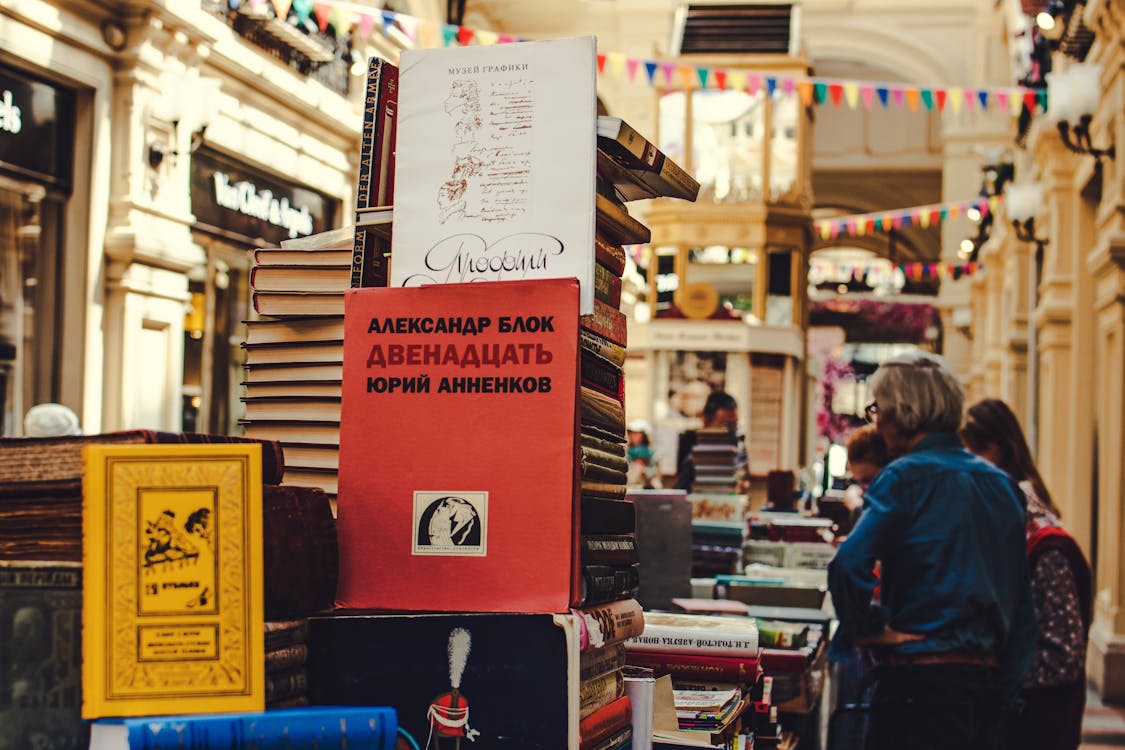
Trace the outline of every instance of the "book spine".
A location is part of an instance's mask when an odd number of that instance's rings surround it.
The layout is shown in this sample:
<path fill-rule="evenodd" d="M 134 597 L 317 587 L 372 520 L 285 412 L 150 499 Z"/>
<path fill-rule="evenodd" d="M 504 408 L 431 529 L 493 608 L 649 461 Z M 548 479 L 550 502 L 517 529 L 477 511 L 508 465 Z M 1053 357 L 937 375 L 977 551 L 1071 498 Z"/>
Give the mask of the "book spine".
<path fill-rule="evenodd" d="M 591 425 L 602 429 L 613 435 L 624 435 L 625 427 L 624 407 L 617 399 L 582 385 L 580 389 L 580 408 L 581 424 L 586 425 Z"/>
<path fill-rule="evenodd" d="M 595 258 L 596 262 L 603 265 L 616 276 L 623 276 L 626 266 L 626 255 L 622 246 L 609 240 L 601 232 L 595 231 Z"/>
<path fill-rule="evenodd" d="M 599 300 L 595 299 L 592 313 L 580 316 L 580 327 L 601 336 L 622 347 L 627 347 L 627 322 L 624 313 L 607 305 Z"/>
<path fill-rule="evenodd" d="M 590 607 L 585 607 L 571 612 L 579 618 L 580 649 L 585 650 L 626 641 L 638 635 L 644 631 L 643 611 L 639 603 L 633 598 Z"/>
<path fill-rule="evenodd" d="M 622 696 L 590 714 L 579 722 L 580 750 L 590 750 L 599 743 L 615 734 L 621 728 L 630 725 L 632 717 L 632 705 L 628 696 Z"/>
<path fill-rule="evenodd" d="M 587 497 L 600 497 L 610 499 L 624 499 L 627 489 L 624 484 L 608 483 L 584 480 L 581 483 L 581 488 L 582 496 Z"/>
<path fill-rule="evenodd" d="M 615 451 L 611 452 L 592 447 L 580 446 L 580 462 L 584 465 L 598 466 L 604 469 L 623 474 L 628 472 L 628 464 L 623 451 Z"/>
<path fill-rule="evenodd" d="M 599 743 L 592 746 L 590 750 L 619 750 L 627 748 L 632 748 L 633 729 L 631 725 L 622 727 Z"/>
<path fill-rule="evenodd" d="M 694 200 L 698 193 L 699 183 L 679 165 L 669 158 L 646 138 L 622 120 L 618 139 L 599 139 L 599 143 L 615 150 L 623 149 L 634 157 L 638 163 L 658 175 L 676 189 L 687 199 Z M 615 149 L 614 144 L 621 144 Z"/>
<path fill-rule="evenodd" d="M 624 680 L 621 670 L 616 670 L 584 682 L 580 682 L 579 691 L 579 706 L 580 720 L 587 717 L 599 709 L 611 703 L 624 695 Z"/>
<path fill-rule="evenodd" d="M 129 750 L 148 750 L 152 748 L 190 748 L 194 750 L 223 750 L 248 747 L 271 750 L 293 747 L 316 747 L 325 750 L 363 747 L 379 750 L 393 750 L 397 736 L 397 717 L 392 707 L 308 707 L 244 714 L 191 716 L 187 715 L 164 719 L 143 717 L 126 721 Z M 98 731 L 99 723 L 95 722 L 94 731 Z"/>
<path fill-rule="evenodd" d="M 596 207 L 596 224 L 607 236 L 607 238 L 620 244 L 637 244 L 646 243 L 651 240 L 651 232 L 646 226 L 628 214 L 625 209 L 598 193 L 595 197 Z"/>
<path fill-rule="evenodd" d="M 582 569 L 583 583 L 583 594 L 582 607 L 625 599 L 635 598 L 639 590 L 639 564 L 621 566 L 594 564 L 585 564 Z"/>
<path fill-rule="evenodd" d="M 594 482 L 610 484 L 625 485 L 627 481 L 627 470 L 623 470 L 607 467 L 592 461 L 582 460 L 580 464 L 582 480 L 586 482 Z"/>
<path fill-rule="evenodd" d="M 626 664 L 626 651 L 622 643 L 612 645 L 580 653 L 580 665 L 579 678 L 581 682 L 612 671 L 621 669 Z"/>
<path fill-rule="evenodd" d="M 394 139 L 397 108 L 398 68 L 392 64 L 377 57 L 372 57 L 369 66 L 361 140 L 361 155 L 357 185 L 356 210 L 382 205 L 389 205 L 393 188 Z M 386 242 L 372 231 L 357 228 L 354 236 L 350 287 L 386 286 L 386 265 L 382 253 L 387 249 Z"/>
<path fill-rule="evenodd" d="M 581 530 L 583 534 L 599 533 L 606 534 L 623 534 L 634 533 L 636 528 L 636 518 L 635 507 L 631 501 L 592 497 L 580 497 Z"/>
<path fill-rule="evenodd" d="M 705 681 L 742 684 L 756 681 L 760 665 L 756 658 L 742 658 L 683 653 L 636 650 L 629 648 L 627 655 L 627 663 L 631 666 L 637 666 L 653 669 L 657 675 L 669 674 L 676 678 L 684 678 Z"/>
<path fill-rule="evenodd" d="M 594 285 L 594 294 L 596 298 L 614 308 L 620 308 L 622 294 L 622 277 L 615 274 L 602 264 L 595 262 Z"/>
<path fill-rule="evenodd" d="M 620 367 L 614 365 L 592 353 L 581 351 L 581 374 L 583 385 L 588 385 L 620 401 L 619 395 L 623 389 L 623 375 Z"/>
<path fill-rule="evenodd" d="M 612 456 L 619 457 L 622 462 L 626 460 L 626 448 L 624 437 L 619 441 L 611 441 L 583 430 L 580 434 L 580 441 L 582 450 L 592 449 Z"/>
<path fill-rule="evenodd" d="M 588 352 L 599 357 L 614 366 L 619 368 L 623 367 L 626 357 L 626 351 L 624 347 L 611 341 L 607 338 L 583 327 L 579 333 L 579 344 L 582 352 Z"/>
<path fill-rule="evenodd" d="M 265 653 L 265 672 L 270 673 L 277 673 L 290 668 L 301 666 L 307 661 L 308 649 L 307 644 L 296 644 Z"/>
<path fill-rule="evenodd" d="M 306 670 L 302 667 L 296 667 L 276 673 L 266 673 L 265 678 L 265 698 L 267 705 L 280 700 L 307 693 L 308 679 Z"/>
<path fill-rule="evenodd" d="M 758 652 L 758 642 L 756 633 L 734 633 L 717 631 L 713 629 L 698 629 L 659 625 L 649 625 L 644 632 L 626 643 L 626 648 L 654 651 L 713 653 L 742 656 L 755 656 Z"/>
<path fill-rule="evenodd" d="M 581 536 L 580 545 L 582 562 L 587 565 L 605 566 L 622 565 L 630 565 L 639 562 L 635 534 L 589 534 Z"/>

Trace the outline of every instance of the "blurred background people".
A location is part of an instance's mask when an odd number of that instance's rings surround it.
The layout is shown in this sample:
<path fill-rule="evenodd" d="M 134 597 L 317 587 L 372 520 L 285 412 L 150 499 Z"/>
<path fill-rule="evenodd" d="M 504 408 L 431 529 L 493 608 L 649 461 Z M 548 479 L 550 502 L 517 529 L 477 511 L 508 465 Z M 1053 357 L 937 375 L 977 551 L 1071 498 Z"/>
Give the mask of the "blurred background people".
<path fill-rule="evenodd" d="M 656 457 L 649 436 L 649 424 L 644 420 L 633 420 L 626 427 L 627 445 L 626 459 L 628 463 L 626 483 L 628 487 L 646 489 L 662 488 Z"/>
<path fill-rule="evenodd" d="M 1060 515 L 1036 467 L 1019 422 L 1009 406 L 1001 400 L 985 398 L 968 409 L 960 434 L 967 448 L 997 466 L 1018 482 L 1027 500 L 1026 540 L 1038 633 L 1035 655 L 1021 691 L 1022 709 L 1009 721 L 1008 748 L 1076 749 L 1081 741 L 1081 725 L 1086 695 L 1086 646 L 1091 614 L 1091 570 L 1075 540 L 1062 526 Z"/>
<path fill-rule="evenodd" d="M 875 399 L 868 410 L 893 459 L 868 487 L 860 520 L 838 549 L 829 569 L 829 588 L 840 625 L 830 648 L 837 657 L 846 655 L 859 643 L 878 655 L 866 746 L 872 750 L 908 750 L 922 748 L 970 748 L 986 750 L 1003 746 L 1006 716 L 1031 663 L 1035 642 L 1034 614 L 1025 545 L 1024 502 L 1015 483 L 996 467 L 965 450 L 957 436 L 962 419 L 964 397 L 960 382 L 940 357 L 920 351 L 900 355 L 883 363 L 868 382 Z M 878 585 L 878 604 L 872 603 Z"/>
<path fill-rule="evenodd" d="M 726 428 L 734 440 L 738 438 L 739 417 L 738 404 L 735 398 L 725 391 L 714 391 L 707 397 L 701 415 L 703 429 Z M 697 440 L 697 431 L 689 430 L 680 435 L 677 454 L 678 468 L 675 488 L 691 491 L 695 480 L 695 466 L 692 457 L 692 450 Z M 743 454 L 741 462 L 742 470 L 745 475 L 746 462 Z M 748 487 L 738 490 L 743 492 L 748 491 Z"/>

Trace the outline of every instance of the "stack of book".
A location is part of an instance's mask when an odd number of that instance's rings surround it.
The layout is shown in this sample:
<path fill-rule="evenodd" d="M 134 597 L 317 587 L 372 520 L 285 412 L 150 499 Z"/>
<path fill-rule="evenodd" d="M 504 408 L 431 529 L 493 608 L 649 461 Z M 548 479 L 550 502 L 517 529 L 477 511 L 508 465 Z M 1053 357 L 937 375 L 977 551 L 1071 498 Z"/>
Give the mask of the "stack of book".
<path fill-rule="evenodd" d="M 761 677 L 759 633 L 755 620 L 742 616 L 727 616 L 648 612 L 644 632 L 626 642 L 628 665 L 652 670 L 655 677 L 670 676 L 680 730 L 699 732 L 703 744 L 727 745 L 748 728 L 743 719 L 744 712 L 751 705 Z"/>
<path fill-rule="evenodd" d="M 308 652 L 309 618 L 299 618 L 291 620 L 265 620 L 264 648 L 265 652 L 265 705 L 267 709 L 292 707 L 308 705 L 308 677 L 306 667 Z"/>
<path fill-rule="evenodd" d="M 691 489 L 691 493 L 716 494 L 729 494 L 737 492 L 741 466 L 740 450 L 735 436 L 727 428 L 701 428 L 696 431 L 696 441 L 691 450 L 691 457 L 695 470 L 695 476 Z"/>
<path fill-rule="evenodd" d="M 350 286 L 353 231 L 350 227 L 281 243 L 282 247 L 255 249 L 250 279 L 254 309 L 262 318 L 246 321 L 244 401 L 245 413 L 241 422 L 246 436 L 276 440 L 283 444 L 287 458 L 284 484 L 320 488 L 334 500 L 337 490 L 341 380 L 342 374 L 344 291 Z M 379 226 L 389 231 L 389 221 Z"/>

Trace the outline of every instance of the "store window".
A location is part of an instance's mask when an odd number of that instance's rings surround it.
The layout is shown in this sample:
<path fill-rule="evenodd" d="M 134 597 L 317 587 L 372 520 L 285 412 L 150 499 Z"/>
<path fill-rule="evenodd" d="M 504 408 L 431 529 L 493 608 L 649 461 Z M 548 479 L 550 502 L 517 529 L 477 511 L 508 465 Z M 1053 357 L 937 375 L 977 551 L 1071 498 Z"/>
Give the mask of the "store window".
<path fill-rule="evenodd" d="M 71 188 L 74 142 L 74 93 L 0 65 L 0 435 L 21 435 L 23 414 L 36 403 L 59 400 L 62 281 L 66 268 L 63 250 L 63 213 Z"/>

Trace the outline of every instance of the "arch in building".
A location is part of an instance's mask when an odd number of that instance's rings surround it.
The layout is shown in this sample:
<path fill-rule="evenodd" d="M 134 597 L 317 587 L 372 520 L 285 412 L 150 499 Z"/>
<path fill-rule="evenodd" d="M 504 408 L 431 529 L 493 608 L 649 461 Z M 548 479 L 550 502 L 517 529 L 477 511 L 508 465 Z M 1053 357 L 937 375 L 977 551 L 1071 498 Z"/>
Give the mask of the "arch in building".
<path fill-rule="evenodd" d="M 890 26 L 873 17 L 869 20 L 851 19 L 842 21 L 839 17 L 808 20 L 807 15 L 803 30 L 809 59 L 815 65 L 819 61 L 838 60 L 862 63 L 888 71 L 888 80 L 930 85 L 960 82 L 959 56 L 942 54 L 913 40 L 907 30 Z"/>

